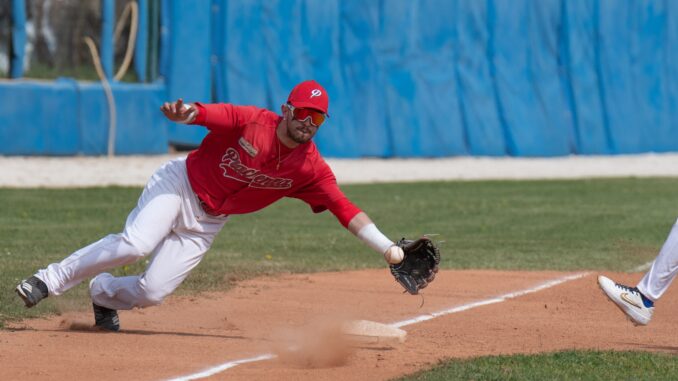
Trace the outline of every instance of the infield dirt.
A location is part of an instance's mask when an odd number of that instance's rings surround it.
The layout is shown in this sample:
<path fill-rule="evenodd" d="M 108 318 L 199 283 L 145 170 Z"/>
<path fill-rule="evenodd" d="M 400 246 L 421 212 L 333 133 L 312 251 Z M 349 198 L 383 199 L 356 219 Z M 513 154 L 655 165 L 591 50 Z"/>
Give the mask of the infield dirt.
<path fill-rule="evenodd" d="M 190 297 L 170 297 L 163 305 L 147 309 L 120 312 L 123 330 L 116 335 L 91 330 L 92 317 L 89 311 L 17 323 L 0 332 L 0 379 L 5 380 L 118 380 L 160 380 L 191 374 L 231 361 L 273 352 L 281 332 L 297 329 L 324 316 L 336 315 L 388 323 L 521 290 L 567 274 L 552 272 L 443 271 L 425 292 L 423 307 L 421 298 L 405 295 L 385 269 L 342 273 L 320 273 L 308 275 L 284 275 L 243 281 L 227 293 L 208 293 Z M 426 368 L 445 358 L 462 358 L 486 355 L 547 352 L 568 349 L 627 349 L 678 353 L 674 319 L 678 312 L 678 301 L 673 287 L 661 300 L 649 327 L 633 327 L 596 286 L 596 272 L 542 291 L 407 326 L 407 342 L 396 345 L 367 345 L 354 349 L 340 365 L 309 369 L 305 363 L 275 359 L 239 365 L 209 378 L 216 380 L 321 380 L 388 379 Z M 552 159 L 521 159 L 457 158 L 446 160 L 337 161 L 331 163 L 342 183 L 434 179 L 569 178 L 623 176 L 677 176 L 678 154 L 607 157 L 576 157 Z M 154 169 L 169 157 L 138 158 L 1 158 L 0 187 L 55 187 L 116 185 L 143 185 Z M 642 274 L 606 274 L 615 280 L 634 285 Z"/>
<path fill-rule="evenodd" d="M 300 328 L 322 316 L 341 316 L 390 323 L 532 287 L 572 273 L 545 272 L 443 271 L 425 292 L 423 307 L 421 297 L 404 294 L 385 269 L 339 273 L 321 273 L 306 275 L 283 275 L 243 281 L 227 293 L 208 293 L 193 297 L 171 297 L 161 306 L 141 310 L 121 311 L 122 331 L 116 334 L 91 330 L 91 312 L 67 313 L 61 316 L 16 323 L 0 333 L 0 373 L 3 380 L 91 379 L 110 380 L 116 379 L 159 380 L 191 374 L 228 362 L 274 352 L 281 331 Z M 408 334 L 406 343 L 368 344 L 355 348 L 342 364 L 313 368 L 302 362 L 283 361 L 279 358 L 238 365 L 208 379 L 251 380 L 319 380 L 388 379 L 432 366 L 440 359 L 504 354 L 549 352 L 566 349 L 629 349 L 677 353 L 674 318 L 678 312 L 678 299 L 669 292 L 658 305 L 654 319 L 648 327 L 633 327 L 596 286 L 596 272 L 585 277 L 499 303 L 483 306 L 404 327 Z M 616 280 L 635 285 L 641 274 L 606 274 Z"/>

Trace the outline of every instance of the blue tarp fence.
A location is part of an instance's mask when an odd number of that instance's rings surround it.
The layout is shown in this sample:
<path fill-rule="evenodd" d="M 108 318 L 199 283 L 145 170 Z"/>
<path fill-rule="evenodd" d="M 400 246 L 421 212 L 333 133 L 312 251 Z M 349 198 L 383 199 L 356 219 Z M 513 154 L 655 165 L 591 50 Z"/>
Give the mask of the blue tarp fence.
<path fill-rule="evenodd" d="M 668 0 L 288 0 L 163 0 L 159 69 L 164 79 L 161 83 L 114 86 L 119 111 L 143 114 L 118 123 L 122 131 L 116 142 L 117 153 L 155 153 L 166 149 L 167 143 L 198 144 L 206 132 L 202 128 L 165 123 L 157 110 L 162 101 L 181 97 L 188 101 L 225 102 L 256 105 L 279 112 L 289 90 L 299 81 L 312 78 L 323 84 L 329 92 L 331 118 L 319 131 L 316 142 L 326 157 L 435 157 L 461 155 L 514 156 L 554 156 L 574 154 L 618 154 L 678 151 L 678 2 Z M 53 123 L 65 99 L 53 95 L 85 87 L 93 93 L 96 86 L 56 82 L 45 85 L 0 82 L 0 133 L 2 154 L 100 154 L 106 150 L 100 138 L 107 131 L 105 96 L 87 97 L 88 106 L 76 90 L 70 109 L 74 114 Z M 23 101 L 5 101 L 22 91 Z M 131 135 L 124 135 L 126 122 L 130 124 Z M 104 131 L 83 134 L 85 128 Z M 146 128 L 147 136 L 133 135 Z"/>

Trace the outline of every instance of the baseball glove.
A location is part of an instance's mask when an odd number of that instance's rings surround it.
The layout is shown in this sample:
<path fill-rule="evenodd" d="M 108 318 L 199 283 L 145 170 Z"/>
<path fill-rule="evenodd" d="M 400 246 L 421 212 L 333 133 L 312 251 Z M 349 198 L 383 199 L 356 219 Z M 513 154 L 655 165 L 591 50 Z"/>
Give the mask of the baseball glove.
<path fill-rule="evenodd" d="M 416 240 L 407 240 L 403 238 L 395 244 L 402 248 L 404 253 L 404 258 L 400 263 L 390 265 L 390 269 L 397 282 L 401 284 L 407 292 L 413 295 L 418 294 L 419 290 L 424 288 L 435 279 L 435 276 L 439 269 L 440 255 L 439 249 L 435 245 L 427 236 Z"/>

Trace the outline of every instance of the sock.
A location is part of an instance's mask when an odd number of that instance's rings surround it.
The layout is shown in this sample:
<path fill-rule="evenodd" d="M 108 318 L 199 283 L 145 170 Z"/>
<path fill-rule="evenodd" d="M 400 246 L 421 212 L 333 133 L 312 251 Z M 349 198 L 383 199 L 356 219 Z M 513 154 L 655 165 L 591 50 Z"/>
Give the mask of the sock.
<path fill-rule="evenodd" d="M 654 302 L 646 297 L 641 293 L 639 292 L 640 295 L 644 305 L 647 308 L 651 308 L 654 306 Z"/>

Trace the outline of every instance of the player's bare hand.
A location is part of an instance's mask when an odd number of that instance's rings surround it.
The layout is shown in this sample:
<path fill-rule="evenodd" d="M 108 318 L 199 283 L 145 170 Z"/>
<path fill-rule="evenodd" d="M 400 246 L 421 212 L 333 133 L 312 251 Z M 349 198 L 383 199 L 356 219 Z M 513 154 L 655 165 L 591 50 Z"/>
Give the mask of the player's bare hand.
<path fill-rule="evenodd" d="M 164 115 L 170 120 L 176 122 L 191 122 L 195 115 L 197 111 L 194 105 L 184 103 L 183 99 L 179 98 L 176 102 L 165 102 L 160 108 Z"/>

